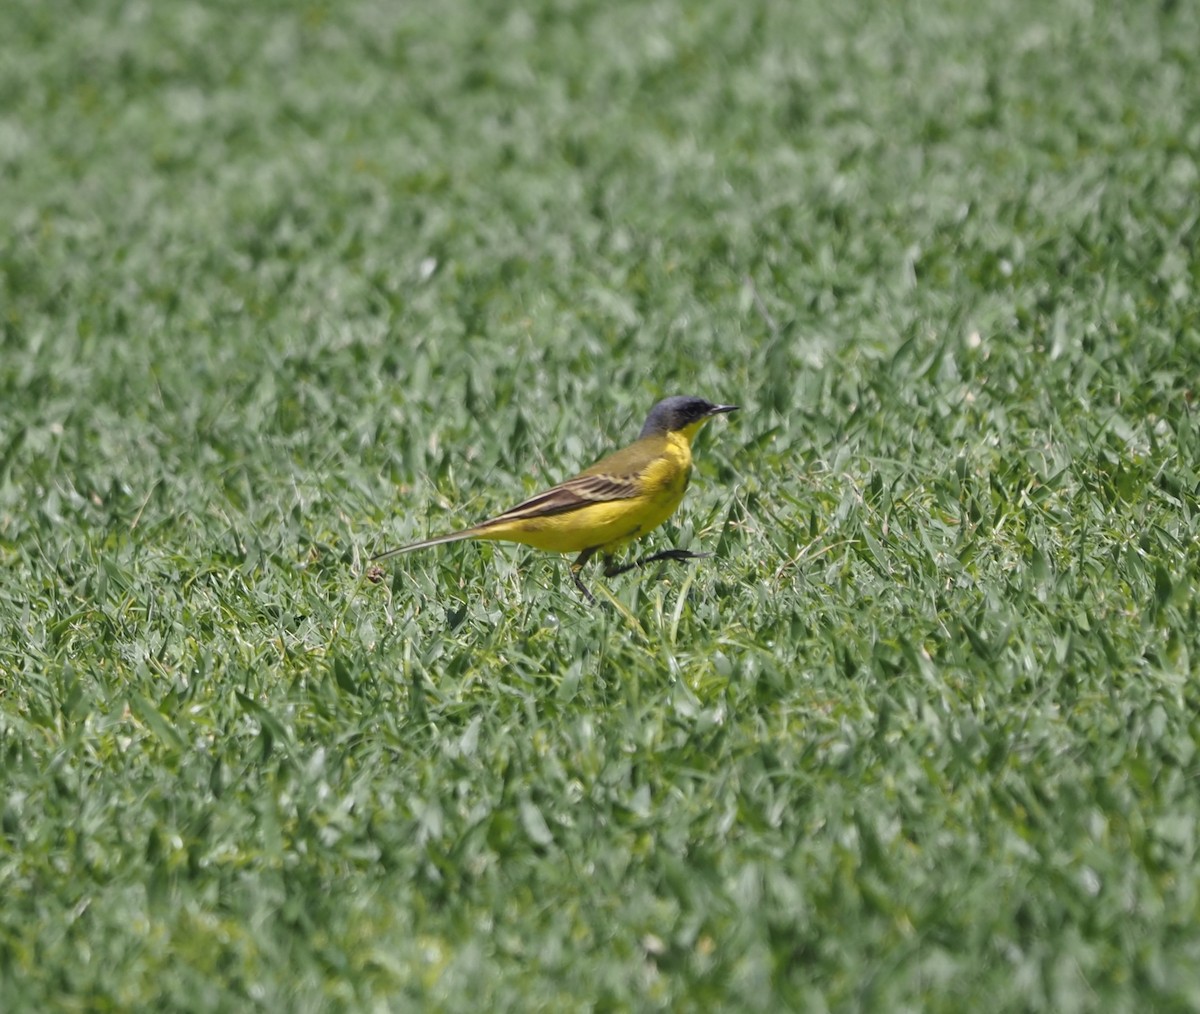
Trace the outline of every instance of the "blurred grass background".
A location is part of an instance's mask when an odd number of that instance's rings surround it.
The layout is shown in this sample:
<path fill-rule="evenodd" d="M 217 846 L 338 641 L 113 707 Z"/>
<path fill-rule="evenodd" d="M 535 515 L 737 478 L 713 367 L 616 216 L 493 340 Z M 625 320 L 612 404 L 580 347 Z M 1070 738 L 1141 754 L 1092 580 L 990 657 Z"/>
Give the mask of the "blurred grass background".
<path fill-rule="evenodd" d="M 670 2 L 174 4 L 13 0 L 0 9 L 0 941 L 0 1005 L 5 1009 L 403 1009 L 1190 1010 L 1200 1006 L 1196 540 L 1200 14 L 1186 3 Z M 685 392 L 745 406 L 701 437 L 693 486 L 677 518 L 640 549 L 689 544 L 718 558 L 602 582 L 621 609 L 585 609 L 559 560 L 516 547 L 460 545 L 397 561 L 379 587 L 361 581 L 364 557 L 388 544 L 461 525 L 565 476 L 634 435 L 654 400 Z"/>

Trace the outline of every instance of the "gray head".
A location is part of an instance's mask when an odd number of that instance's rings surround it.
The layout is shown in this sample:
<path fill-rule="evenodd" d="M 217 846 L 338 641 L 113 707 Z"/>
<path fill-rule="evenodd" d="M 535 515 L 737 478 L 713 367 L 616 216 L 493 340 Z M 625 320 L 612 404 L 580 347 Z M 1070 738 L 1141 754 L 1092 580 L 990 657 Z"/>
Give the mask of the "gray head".
<path fill-rule="evenodd" d="M 703 422 L 716 415 L 735 411 L 739 406 L 714 404 L 702 398 L 689 396 L 672 396 L 661 401 L 653 407 L 640 433 L 640 438 L 681 431 L 691 440 Z"/>

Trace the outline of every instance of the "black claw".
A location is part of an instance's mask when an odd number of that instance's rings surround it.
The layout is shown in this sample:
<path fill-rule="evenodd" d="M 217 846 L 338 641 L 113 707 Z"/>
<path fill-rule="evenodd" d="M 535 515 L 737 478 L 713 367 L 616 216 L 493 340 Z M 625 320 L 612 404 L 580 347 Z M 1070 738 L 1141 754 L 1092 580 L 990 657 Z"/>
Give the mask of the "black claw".
<path fill-rule="evenodd" d="M 582 582 L 580 574 L 583 567 L 595 553 L 597 549 L 593 548 L 582 551 L 572 565 L 571 570 L 572 578 L 577 587 L 592 606 L 596 605 L 597 601 L 594 595 Z"/>
<path fill-rule="evenodd" d="M 670 560 L 679 561 L 707 558 L 714 554 L 678 549 L 669 549 L 645 556 L 627 564 L 619 565 L 606 553 L 603 558 L 603 574 L 607 577 L 617 576 L 651 563 Z M 571 575 L 576 586 L 588 602 L 593 606 L 598 604 L 594 595 L 581 579 L 581 570 L 597 551 L 596 549 L 583 550 L 571 566 Z"/>
<path fill-rule="evenodd" d="M 592 605 L 596 605 L 597 601 L 594 595 L 586 585 L 581 581 L 579 570 L 572 567 L 572 577 L 577 587 L 588 601 Z"/>
<path fill-rule="evenodd" d="M 679 561 L 711 557 L 712 553 L 700 553 L 679 549 L 669 549 L 645 556 L 627 564 L 621 565 L 615 565 L 611 560 L 607 558 L 604 573 L 606 577 L 618 576 L 631 570 L 655 562 L 667 560 L 675 560 Z"/>

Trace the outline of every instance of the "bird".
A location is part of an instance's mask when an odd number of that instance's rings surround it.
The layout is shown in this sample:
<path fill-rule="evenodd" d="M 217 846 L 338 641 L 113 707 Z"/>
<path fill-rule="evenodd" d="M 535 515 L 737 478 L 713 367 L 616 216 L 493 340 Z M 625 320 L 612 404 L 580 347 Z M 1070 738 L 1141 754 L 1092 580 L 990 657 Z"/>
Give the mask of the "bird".
<path fill-rule="evenodd" d="M 371 558 L 372 562 L 427 548 L 468 539 L 506 541 L 525 544 L 541 550 L 578 554 L 571 566 L 571 577 L 582 595 L 594 606 L 596 598 L 580 577 L 584 567 L 597 553 L 602 557 L 604 577 L 612 577 L 656 561 L 697 559 L 711 555 L 673 548 L 647 555 L 629 563 L 617 564 L 613 554 L 629 542 L 660 526 L 677 510 L 687 488 L 692 470 L 692 443 L 702 427 L 714 417 L 736 411 L 737 405 L 717 404 L 696 396 L 671 396 L 654 404 L 635 442 L 607 456 L 579 474 L 520 503 L 506 511 L 466 528 L 381 552 Z M 382 572 L 374 567 L 377 581 Z"/>

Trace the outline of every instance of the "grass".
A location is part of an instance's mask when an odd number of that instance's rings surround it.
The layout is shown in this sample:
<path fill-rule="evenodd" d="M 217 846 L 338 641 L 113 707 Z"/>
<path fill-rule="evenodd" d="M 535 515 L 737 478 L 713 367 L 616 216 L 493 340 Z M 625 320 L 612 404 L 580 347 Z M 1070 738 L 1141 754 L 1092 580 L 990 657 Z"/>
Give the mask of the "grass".
<path fill-rule="evenodd" d="M 1198 225 L 1200 22 L 1192 4 L 766 3 L 318 4 L 88 5 L 9 3 L 0 23 L 0 593 L 0 1005 L 5 1009 L 401 1009 L 1190 1010 L 1200 1005 L 1196 376 L 1200 376 Z M 608 608 L 585 608 L 560 561 L 519 547 L 456 545 L 398 561 L 378 587 L 361 578 L 370 552 L 486 515 L 629 439 L 656 398 L 681 391 L 745 406 L 703 433 L 685 508 L 641 550 L 685 544 L 717 558 L 598 582 Z"/>

